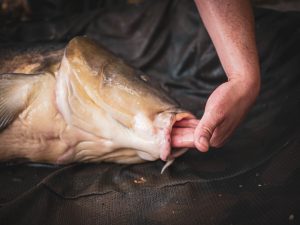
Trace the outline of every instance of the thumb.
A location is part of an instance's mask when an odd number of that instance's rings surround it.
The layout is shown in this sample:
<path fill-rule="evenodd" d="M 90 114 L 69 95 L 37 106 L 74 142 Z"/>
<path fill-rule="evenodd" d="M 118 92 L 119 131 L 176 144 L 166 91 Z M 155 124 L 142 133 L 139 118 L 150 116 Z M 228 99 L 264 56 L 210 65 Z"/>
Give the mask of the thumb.
<path fill-rule="evenodd" d="M 209 146 L 210 140 L 212 136 L 214 131 L 216 128 L 218 124 L 213 118 L 206 113 L 204 113 L 204 114 L 197 126 L 194 133 L 194 144 L 197 149 L 202 152 L 206 152 L 209 150 Z"/>

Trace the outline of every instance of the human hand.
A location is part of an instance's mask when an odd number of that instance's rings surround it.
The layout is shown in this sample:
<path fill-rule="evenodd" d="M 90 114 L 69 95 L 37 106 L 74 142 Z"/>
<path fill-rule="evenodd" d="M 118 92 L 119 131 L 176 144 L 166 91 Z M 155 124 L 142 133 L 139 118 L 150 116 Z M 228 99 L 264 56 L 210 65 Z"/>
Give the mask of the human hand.
<path fill-rule="evenodd" d="M 204 152 L 208 151 L 209 147 L 221 147 L 229 138 L 238 125 L 245 116 L 258 95 L 259 89 L 259 82 L 246 81 L 246 80 L 233 79 L 221 85 L 212 93 L 207 102 L 203 116 L 200 121 L 194 119 L 181 121 L 175 124 L 172 134 L 172 147 L 195 147 L 200 151 Z"/>
<path fill-rule="evenodd" d="M 223 0 L 222 2 L 225 7 L 220 7 L 220 0 L 195 0 L 199 13 L 213 43 L 225 73 L 229 81 L 221 85 L 213 92 L 207 101 L 204 114 L 194 131 L 193 136 L 193 142 L 196 148 L 203 152 L 207 151 L 210 146 L 215 147 L 219 147 L 224 144 L 244 117 L 258 95 L 260 84 L 260 68 L 258 55 L 255 38 L 255 33 L 254 18 L 250 0 L 242 2 L 238 0 Z M 180 135 L 175 135 L 174 142 L 181 140 Z M 190 137 L 191 132 L 189 135 L 184 135 Z"/>

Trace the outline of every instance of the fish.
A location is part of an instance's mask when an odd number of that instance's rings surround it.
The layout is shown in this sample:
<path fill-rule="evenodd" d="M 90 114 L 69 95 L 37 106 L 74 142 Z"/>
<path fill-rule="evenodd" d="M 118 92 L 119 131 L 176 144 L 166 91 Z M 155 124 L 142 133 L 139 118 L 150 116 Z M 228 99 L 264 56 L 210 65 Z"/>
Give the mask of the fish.
<path fill-rule="evenodd" d="M 32 53 L 27 52 L 0 60 L 0 160 L 5 161 L 20 158 L 39 163 L 62 164 L 68 164 L 78 162 L 111 162 L 125 164 L 134 164 L 149 161 L 162 160 L 167 162 L 165 167 L 169 166 L 175 158 L 181 156 L 187 149 L 171 149 L 171 132 L 175 123 L 186 119 L 196 118 L 193 114 L 183 109 L 148 75 L 139 70 L 134 68 L 101 45 L 85 36 L 78 36 L 70 40 L 65 47 Z"/>

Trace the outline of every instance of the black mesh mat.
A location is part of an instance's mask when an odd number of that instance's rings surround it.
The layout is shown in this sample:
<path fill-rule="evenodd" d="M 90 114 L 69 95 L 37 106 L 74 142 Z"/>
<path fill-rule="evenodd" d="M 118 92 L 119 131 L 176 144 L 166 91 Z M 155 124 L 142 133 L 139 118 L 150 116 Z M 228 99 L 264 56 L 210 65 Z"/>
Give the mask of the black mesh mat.
<path fill-rule="evenodd" d="M 257 102 L 230 141 L 222 149 L 213 149 L 206 154 L 191 150 L 180 158 L 160 176 L 160 171 L 163 165 L 161 161 L 145 163 L 140 165 L 94 164 L 78 164 L 61 167 L 44 165 L 7 163 L 0 166 L 0 224 L 190 224 L 216 224 L 223 225 L 250 224 L 264 224 L 269 225 L 300 224 L 300 46 L 300 13 L 292 12 L 284 13 L 262 9 L 255 9 L 256 20 L 257 42 L 261 60 L 262 78 L 262 89 Z M 219 84 L 226 80 L 213 46 L 202 24 L 193 1 L 133 1 L 75 1 L 36 0 L 30 1 L 33 11 L 32 20 L 23 22 L 4 23 L 0 28 L 1 52 L 2 56 L 12 49 L 26 51 L 34 49 L 37 43 L 59 46 L 77 35 L 86 35 L 98 41 L 133 65 L 153 76 L 186 108 L 201 116 L 207 97 Z"/>

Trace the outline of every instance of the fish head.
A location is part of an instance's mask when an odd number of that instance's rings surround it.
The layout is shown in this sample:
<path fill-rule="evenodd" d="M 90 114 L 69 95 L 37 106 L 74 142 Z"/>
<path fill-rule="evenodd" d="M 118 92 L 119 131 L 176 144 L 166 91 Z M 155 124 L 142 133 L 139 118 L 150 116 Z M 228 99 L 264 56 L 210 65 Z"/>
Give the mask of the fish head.
<path fill-rule="evenodd" d="M 172 127 L 176 121 L 188 118 L 195 118 L 192 114 L 180 108 L 178 104 L 174 101 L 148 76 L 139 70 L 133 68 L 104 48 L 85 37 L 76 37 L 69 42 L 66 48 L 57 76 L 57 104 L 59 109 L 67 123 L 80 129 L 96 137 L 102 141 L 94 141 L 100 144 L 91 151 L 99 152 L 99 160 L 122 162 L 123 163 L 133 163 L 146 160 L 150 161 L 161 159 L 165 161 L 173 157 L 171 150 L 171 133 Z M 123 149 L 132 150 L 125 157 L 121 157 L 117 153 Z M 103 158 L 103 152 L 105 152 L 106 158 Z"/>

